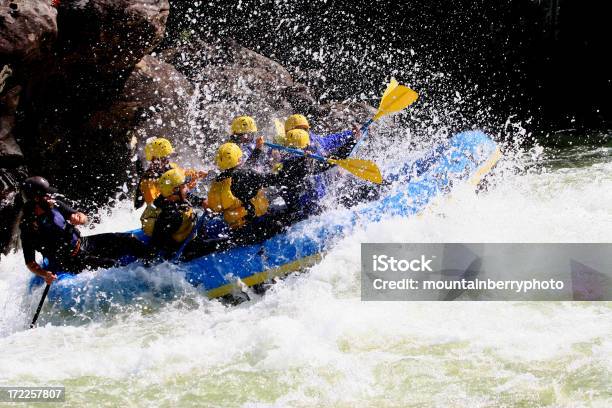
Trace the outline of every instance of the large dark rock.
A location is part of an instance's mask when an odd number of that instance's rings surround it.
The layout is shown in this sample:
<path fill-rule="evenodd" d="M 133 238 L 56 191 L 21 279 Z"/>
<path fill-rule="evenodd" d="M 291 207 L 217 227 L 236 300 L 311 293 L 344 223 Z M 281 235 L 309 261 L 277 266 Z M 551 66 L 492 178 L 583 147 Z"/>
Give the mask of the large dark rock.
<path fill-rule="evenodd" d="M 336 132 L 357 127 L 359 127 L 376 113 L 376 110 L 370 105 L 363 103 L 335 102 L 331 102 L 320 106 L 315 114 L 314 131 L 323 133 L 328 132 Z M 371 127 L 371 132 L 376 132 L 375 127 Z"/>
<path fill-rule="evenodd" d="M 21 103 L 27 120 L 23 122 L 21 132 L 24 136 L 23 146 L 32 171 L 47 176 L 62 189 L 82 198 L 104 203 L 129 177 L 129 164 L 134 152 L 129 132 L 147 117 L 118 115 L 116 102 L 121 100 L 135 65 L 158 44 L 162 38 L 169 7 L 167 0 L 98 0 L 94 1 L 62 1 L 58 13 L 58 37 L 56 45 L 56 54 L 44 71 L 32 76 L 25 89 L 26 99 Z"/>
<path fill-rule="evenodd" d="M 171 65 L 160 61 L 155 57 L 147 55 L 137 64 L 126 82 L 122 91 L 110 107 L 94 112 L 85 125 L 87 134 L 94 133 L 98 128 L 118 136 L 129 157 L 124 156 L 122 163 L 125 174 L 134 175 L 134 160 L 137 150 L 141 151 L 147 139 L 151 137 L 165 137 L 171 140 L 179 153 L 186 153 L 189 137 L 189 105 L 193 87 L 186 78 Z M 114 147 L 109 153 L 117 151 L 118 147 Z M 130 178 L 132 184 L 135 178 Z"/>
<path fill-rule="evenodd" d="M 268 133 L 273 131 L 273 118 L 291 114 L 293 108 L 282 94 L 295 85 L 289 72 L 279 64 L 231 41 L 225 41 L 213 44 L 195 41 L 186 46 L 169 50 L 164 53 L 164 58 L 183 70 L 198 87 L 198 100 L 194 119 L 198 125 L 194 134 L 199 155 L 212 155 L 211 149 L 227 137 L 229 133 L 230 122 L 237 115 L 252 115 L 261 129 Z"/>
<path fill-rule="evenodd" d="M 23 155 L 21 150 L 14 137 L 13 133 L 16 121 L 16 111 L 20 97 L 21 87 L 17 85 L 12 87 L 6 92 L 0 95 L 0 167 L 10 167 L 23 163 Z"/>
<path fill-rule="evenodd" d="M 50 0 L 1 0 L 0 5 L 0 170 L 1 187 L 0 194 L 0 248 L 4 247 L 14 223 L 14 215 L 18 209 L 14 201 L 19 183 L 30 173 L 44 175 L 68 195 L 91 202 L 103 203 L 118 192 L 133 172 L 137 133 L 169 131 L 156 125 L 160 123 L 184 123 L 177 119 L 169 120 L 171 114 L 158 114 L 149 109 L 171 108 L 174 113 L 186 105 L 173 97 L 189 87 L 177 71 L 146 56 L 156 47 L 163 37 L 169 9 L 168 0 L 62 0 L 57 10 L 51 6 Z"/>
<path fill-rule="evenodd" d="M 20 209 L 21 202 L 18 198 L 20 182 L 27 176 L 27 171 L 23 165 L 24 159 L 20 148 L 14 138 L 13 131 L 15 123 L 15 112 L 19 99 L 21 86 L 14 86 L 4 93 L 0 89 L 0 252 L 4 252 L 9 247 L 13 240 L 17 217 Z"/>
<path fill-rule="evenodd" d="M 135 64 L 154 49 L 163 37 L 169 10 L 168 0 L 93 0 L 89 1 L 63 0 L 59 9 L 58 19 L 59 35 L 59 45 L 62 66 L 77 67 L 85 67 L 96 70 L 99 75 L 116 75 L 131 71 Z"/>
<path fill-rule="evenodd" d="M 15 235 L 17 224 L 18 215 L 21 208 L 21 201 L 19 197 L 19 186 L 22 180 L 27 177 L 27 169 L 23 166 L 19 166 L 14 168 L 0 168 L 0 253 L 6 253 L 9 248 L 14 246 L 16 235 Z"/>
<path fill-rule="evenodd" d="M 5 64 L 18 68 L 24 65 L 38 62 L 44 59 L 51 53 L 57 34 L 56 11 L 48 0 L 13 0 L 9 1 L 3 0 L 0 4 L 0 71 Z"/>

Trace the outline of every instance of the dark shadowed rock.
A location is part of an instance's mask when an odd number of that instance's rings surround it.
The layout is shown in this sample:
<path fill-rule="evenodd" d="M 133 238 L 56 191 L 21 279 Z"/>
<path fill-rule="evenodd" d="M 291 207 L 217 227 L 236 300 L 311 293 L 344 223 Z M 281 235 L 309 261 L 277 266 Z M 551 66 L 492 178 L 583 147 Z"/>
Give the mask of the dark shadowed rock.
<path fill-rule="evenodd" d="M 12 68 L 39 61 L 47 57 L 51 51 L 57 35 L 57 28 L 56 19 L 57 11 L 53 8 L 48 0 L 16 0 L 8 1 L 0 1 L 0 69 L 6 64 L 11 64 Z"/>
<path fill-rule="evenodd" d="M 145 55 L 151 52 L 163 37 L 169 10 L 169 0 L 63 0 L 58 13 L 59 42 L 63 65 L 95 67 L 100 74 L 129 70 Z"/>
<path fill-rule="evenodd" d="M 25 88 L 26 98 L 21 102 L 28 121 L 23 123 L 21 131 L 25 136 L 23 147 L 32 170 L 51 179 L 62 189 L 85 199 L 104 203 L 128 178 L 133 148 L 132 135 L 128 133 L 149 117 L 136 115 L 137 107 L 130 110 L 130 100 L 123 93 L 132 87 L 127 82 L 138 62 L 160 42 L 169 8 L 167 0 L 121 0 L 71 1 L 61 1 L 58 13 L 58 36 L 55 56 L 44 70 L 33 75 Z M 152 80 L 141 87 L 157 85 Z"/>
<path fill-rule="evenodd" d="M 14 86 L 3 94 L 0 94 L 0 167 L 12 166 L 23 163 L 23 155 L 19 146 L 15 140 L 13 132 L 14 130 L 16 119 L 15 115 L 19 100 L 21 90 L 21 86 Z"/>
<path fill-rule="evenodd" d="M 20 85 L 12 85 L 11 74 L 8 69 L 2 69 L 0 73 L 0 198 L 0 253 L 6 251 L 14 237 L 16 222 L 20 207 L 20 200 L 17 200 L 19 192 L 19 186 L 21 182 L 27 175 L 26 169 L 23 165 L 24 159 L 22 152 L 14 137 L 14 130 L 16 119 L 15 113 L 19 100 L 21 89 Z"/>
<path fill-rule="evenodd" d="M 188 81 L 170 65 L 162 62 L 151 56 L 145 56 L 135 67 L 119 94 L 113 102 L 87 114 L 73 117 L 70 128 L 61 128 L 57 126 L 40 126 L 38 132 L 48 143 L 44 149 L 37 147 L 36 151 L 44 162 L 46 172 L 54 175 L 56 183 L 67 191 L 77 193 L 80 198 L 102 201 L 122 190 L 123 183 L 132 183 L 137 167 L 135 161 L 137 149 L 143 145 L 146 138 L 154 136 L 166 136 L 181 145 L 188 130 L 188 112 L 189 100 L 192 90 Z"/>
<path fill-rule="evenodd" d="M 288 71 L 277 63 L 235 43 L 220 44 L 220 49 L 211 50 L 212 55 L 207 58 L 213 61 L 221 61 L 221 63 L 212 63 L 203 67 L 200 71 L 197 79 L 200 83 L 201 101 L 200 105 L 203 131 L 208 136 L 212 135 L 219 140 L 227 136 L 232 118 L 244 114 L 254 116 L 260 128 L 267 132 L 273 131 L 272 122 L 275 117 L 291 114 L 292 107 L 283 96 L 285 89 L 293 87 L 294 83 Z"/>
<path fill-rule="evenodd" d="M 171 65 L 160 61 L 156 58 L 148 55 L 143 58 L 135 67 L 128 79 L 120 95 L 109 108 L 94 112 L 89 119 L 88 128 L 93 129 L 107 129 L 118 135 L 129 135 L 130 148 L 137 148 L 142 149 L 146 140 L 151 137 L 166 137 L 172 141 L 180 154 L 183 146 L 188 144 L 190 128 L 189 122 L 189 105 L 193 91 L 193 87 L 186 78 Z M 131 149 L 130 154 L 135 154 Z"/>
<path fill-rule="evenodd" d="M 14 168 L 0 168 L 0 253 L 6 253 L 9 248 L 13 247 L 16 239 L 16 231 L 18 215 L 21 207 L 21 201 L 19 197 L 19 185 L 27 176 L 27 169 L 23 166 L 19 166 Z"/>

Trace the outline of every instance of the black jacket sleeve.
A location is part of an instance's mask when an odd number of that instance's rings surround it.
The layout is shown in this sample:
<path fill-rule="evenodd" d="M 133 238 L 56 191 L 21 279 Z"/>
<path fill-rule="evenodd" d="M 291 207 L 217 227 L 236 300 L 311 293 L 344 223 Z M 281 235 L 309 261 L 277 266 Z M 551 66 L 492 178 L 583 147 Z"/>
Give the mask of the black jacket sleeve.
<path fill-rule="evenodd" d="M 35 248 L 29 227 L 26 220 L 22 220 L 20 227 L 20 236 L 24 260 L 26 264 L 35 261 Z"/>
<path fill-rule="evenodd" d="M 254 148 L 251 154 L 244 164 L 248 165 L 246 166 L 256 164 L 259 159 L 263 156 L 263 149 L 261 148 Z"/>
<path fill-rule="evenodd" d="M 345 143 L 333 151 L 330 157 L 337 159 L 344 159 L 348 158 L 353 148 L 357 144 L 357 140 L 353 131 L 350 136 Z"/>
<path fill-rule="evenodd" d="M 64 202 L 56 199 L 55 202 L 55 206 L 66 220 L 68 221 L 70 219 L 71 215 L 75 214 L 77 211 Z"/>

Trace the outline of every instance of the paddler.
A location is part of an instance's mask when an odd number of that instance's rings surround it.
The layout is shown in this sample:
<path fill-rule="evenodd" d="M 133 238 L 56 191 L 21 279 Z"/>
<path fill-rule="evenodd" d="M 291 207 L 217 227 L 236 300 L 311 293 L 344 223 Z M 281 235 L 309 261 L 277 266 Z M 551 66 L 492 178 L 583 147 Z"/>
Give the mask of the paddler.
<path fill-rule="evenodd" d="M 309 138 L 308 151 L 327 157 L 332 155 L 336 158 L 347 158 L 351 150 L 361 136 L 360 127 L 354 127 L 354 129 L 326 135 L 318 135 L 312 132 L 310 124 L 306 116 L 299 114 L 293 114 L 287 118 L 284 125 L 286 133 L 296 129 L 299 129 L 307 132 Z"/>
<path fill-rule="evenodd" d="M 160 177 L 158 183 L 161 195 L 155 199 L 154 205 L 159 211 L 153 222 L 152 242 L 157 248 L 165 250 L 168 255 L 174 253 L 191 234 L 196 223 L 196 215 L 194 212 L 194 205 L 201 205 L 203 200 L 197 197 L 193 196 L 189 193 L 189 186 L 191 179 L 183 169 L 175 168 L 167 171 Z"/>
<path fill-rule="evenodd" d="M 283 155 L 281 160 L 275 168 L 277 181 L 281 186 L 279 193 L 287 207 L 287 213 L 293 214 L 298 219 L 319 212 L 320 207 L 319 203 L 326 193 L 325 183 L 320 174 L 330 169 L 333 166 L 327 163 L 312 159 L 307 156 Z M 312 147 L 309 133 L 303 129 L 293 129 L 287 132 L 282 142 L 284 146 L 303 150 L 307 153 L 315 153 L 316 149 Z"/>
<path fill-rule="evenodd" d="M 216 176 L 209 189 L 207 201 L 208 208 L 215 212 L 223 214 L 224 221 L 233 229 L 239 229 L 254 219 L 263 216 L 267 212 L 269 205 L 263 188 L 276 184 L 277 178 L 271 174 L 263 174 L 242 165 L 244 154 L 238 145 L 234 143 L 225 143 L 218 150 L 216 157 L 216 163 L 220 173 Z M 261 150 L 263 143 L 263 139 L 258 139 L 256 149 Z"/>
<path fill-rule="evenodd" d="M 138 186 L 138 192 L 135 198 L 135 207 L 138 208 L 145 202 L 147 206 L 140 218 L 143 231 L 148 236 L 152 236 L 155 219 L 158 215 L 159 211 L 153 204 L 156 198 L 160 197 L 160 191 L 158 181 L 162 174 L 172 169 L 179 168 L 177 164 L 170 161 L 170 157 L 174 153 L 174 149 L 171 143 L 168 139 L 161 137 L 150 139 L 145 147 L 145 159 L 151 163 L 142 176 Z M 202 171 L 190 170 L 184 170 L 186 176 L 190 178 L 189 189 L 193 189 L 199 179 L 206 177 L 207 173 Z"/>
<path fill-rule="evenodd" d="M 254 118 L 250 116 L 239 116 L 234 119 L 231 124 L 231 134 L 228 140 L 229 143 L 233 143 L 239 146 L 243 155 L 243 165 L 261 170 L 263 165 L 264 157 L 262 153 L 263 137 L 257 135 L 258 129 Z"/>
<path fill-rule="evenodd" d="M 328 164 L 302 157 L 298 157 L 281 152 L 275 152 L 275 156 L 280 158 L 274 167 L 282 178 L 284 187 L 280 193 L 290 212 L 297 215 L 306 216 L 318 213 L 320 209 L 320 203 L 327 194 L 326 185 L 331 183 L 328 175 L 320 174 L 331 168 Z M 355 125 L 354 129 L 326 135 L 318 135 L 310 131 L 310 123 L 304 115 L 295 114 L 288 117 L 285 123 L 286 137 L 279 139 L 280 144 L 304 150 L 305 153 L 311 153 L 334 159 L 344 159 L 348 157 L 352 149 L 361 136 L 360 128 Z M 346 187 L 337 198 L 344 206 L 349 207 L 363 201 L 372 200 L 379 196 L 380 186 L 369 183 L 365 184 L 350 178 L 343 182 Z"/>
<path fill-rule="evenodd" d="M 148 141 L 145 147 L 145 159 L 150 162 L 149 166 L 141 177 L 138 187 L 138 192 L 135 198 L 135 207 L 138 208 L 145 204 L 150 204 L 159 196 L 158 179 L 162 174 L 171 169 L 180 167 L 175 163 L 170 161 L 170 157 L 175 151 L 171 143 L 168 139 L 161 137 L 156 137 Z M 193 170 L 185 170 L 186 174 L 191 178 L 193 185 L 189 187 L 193 188 L 197 180 L 206 176 L 206 172 Z"/>
<path fill-rule="evenodd" d="M 72 208 L 62 201 L 54 197 L 56 191 L 45 178 L 38 176 L 27 178 L 22 185 L 22 195 L 25 201 L 22 218 L 20 223 L 21 241 L 25 263 L 30 271 L 41 277 L 50 285 L 56 278 L 55 271 L 78 273 L 87 268 L 110 267 L 118 264 L 120 258 L 129 255 L 144 259 L 148 257 L 148 248 L 131 234 L 115 233 L 101 234 L 82 237 L 76 226 L 88 223 L 88 216 Z M 35 261 L 35 251 L 40 252 L 48 263 L 43 267 Z"/>

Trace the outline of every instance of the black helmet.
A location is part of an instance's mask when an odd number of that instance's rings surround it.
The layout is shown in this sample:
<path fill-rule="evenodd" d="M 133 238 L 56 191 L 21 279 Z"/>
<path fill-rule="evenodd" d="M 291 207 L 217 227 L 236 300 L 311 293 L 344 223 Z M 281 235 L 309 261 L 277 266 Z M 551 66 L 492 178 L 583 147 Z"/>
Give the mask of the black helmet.
<path fill-rule="evenodd" d="M 39 176 L 35 176 L 26 179 L 22 185 L 22 193 L 26 201 L 31 200 L 38 196 L 43 196 L 47 194 L 52 194 L 57 192 L 57 190 L 51 187 L 49 183 L 45 178 Z"/>

